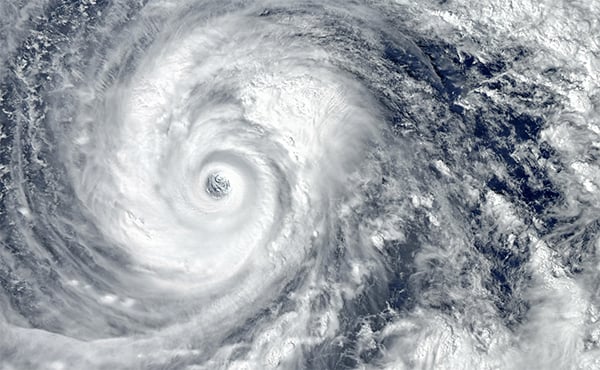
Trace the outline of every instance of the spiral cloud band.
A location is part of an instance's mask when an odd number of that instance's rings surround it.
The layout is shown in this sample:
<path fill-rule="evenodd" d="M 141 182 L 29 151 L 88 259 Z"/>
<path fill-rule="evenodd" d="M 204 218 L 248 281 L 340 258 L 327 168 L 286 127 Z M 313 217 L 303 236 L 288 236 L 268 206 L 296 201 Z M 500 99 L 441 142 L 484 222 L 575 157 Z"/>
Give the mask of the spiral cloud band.
<path fill-rule="evenodd" d="M 0 4 L 0 109 L 0 369 L 346 369 L 600 369 L 600 226 L 600 162 L 600 63 L 600 6 L 594 2 L 538 1 L 311 1 L 26 0 Z"/>

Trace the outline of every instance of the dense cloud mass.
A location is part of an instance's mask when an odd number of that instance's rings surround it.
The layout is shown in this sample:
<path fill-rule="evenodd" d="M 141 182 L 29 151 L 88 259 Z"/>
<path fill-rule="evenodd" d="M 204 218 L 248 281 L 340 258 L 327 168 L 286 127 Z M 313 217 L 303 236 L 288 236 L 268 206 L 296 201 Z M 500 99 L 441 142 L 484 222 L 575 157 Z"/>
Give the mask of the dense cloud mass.
<path fill-rule="evenodd" d="M 0 3 L 0 369 L 600 369 L 600 2 L 558 0 L 408 1 L 17 0 Z"/>

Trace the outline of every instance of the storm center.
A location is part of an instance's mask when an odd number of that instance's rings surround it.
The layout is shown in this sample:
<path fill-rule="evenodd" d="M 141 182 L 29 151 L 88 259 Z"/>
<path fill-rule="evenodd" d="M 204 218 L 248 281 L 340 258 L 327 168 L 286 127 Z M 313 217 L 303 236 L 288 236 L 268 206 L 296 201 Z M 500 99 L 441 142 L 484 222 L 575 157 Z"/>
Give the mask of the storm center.
<path fill-rule="evenodd" d="M 216 172 L 208 176 L 206 183 L 206 191 L 209 195 L 215 199 L 221 199 L 226 196 L 231 190 L 231 186 L 229 180 L 224 176 L 220 173 Z"/>

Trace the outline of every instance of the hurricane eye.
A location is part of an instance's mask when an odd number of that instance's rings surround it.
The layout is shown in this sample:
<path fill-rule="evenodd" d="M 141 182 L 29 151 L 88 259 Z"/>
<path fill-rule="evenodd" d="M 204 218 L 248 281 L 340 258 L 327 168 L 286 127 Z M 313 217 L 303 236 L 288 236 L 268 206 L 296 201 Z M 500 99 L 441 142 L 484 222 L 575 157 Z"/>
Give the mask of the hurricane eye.
<path fill-rule="evenodd" d="M 231 191 L 231 185 L 228 179 L 222 174 L 217 172 L 209 175 L 206 181 L 206 192 L 213 198 L 219 200 L 227 196 Z"/>

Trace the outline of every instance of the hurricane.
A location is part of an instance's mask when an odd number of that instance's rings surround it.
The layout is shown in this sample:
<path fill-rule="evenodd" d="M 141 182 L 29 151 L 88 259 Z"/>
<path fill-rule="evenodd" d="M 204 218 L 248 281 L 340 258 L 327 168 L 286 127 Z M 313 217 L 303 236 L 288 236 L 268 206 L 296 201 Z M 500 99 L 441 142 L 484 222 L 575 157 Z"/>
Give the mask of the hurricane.
<path fill-rule="evenodd" d="M 0 369 L 600 369 L 600 3 L 594 1 L 400 0 L 305 1 L 185 0 L 23 0 L 0 2 Z"/>

